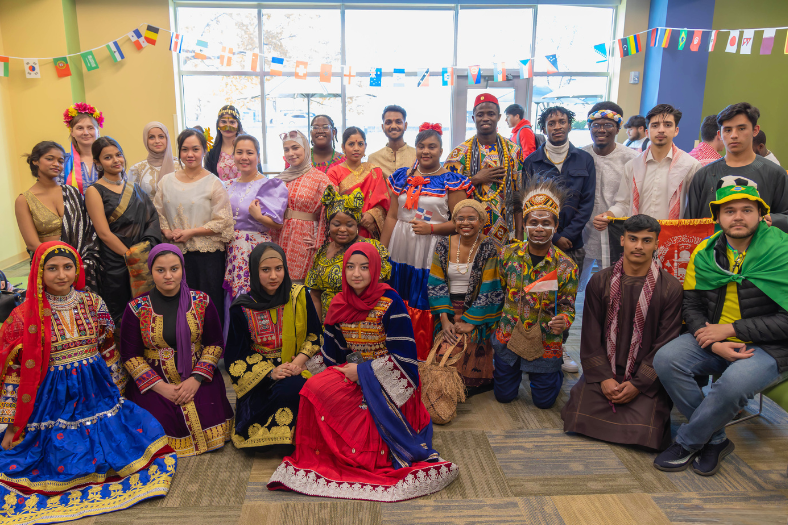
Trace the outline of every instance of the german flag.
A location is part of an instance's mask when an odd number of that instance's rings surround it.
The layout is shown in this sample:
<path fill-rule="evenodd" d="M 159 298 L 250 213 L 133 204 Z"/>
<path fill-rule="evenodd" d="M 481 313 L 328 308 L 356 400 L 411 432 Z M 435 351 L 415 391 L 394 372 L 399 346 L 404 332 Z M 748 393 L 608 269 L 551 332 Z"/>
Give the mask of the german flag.
<path fill-rule="evenodd" d="M 157 40 L 159 31 L 158 27 L 148 25 L 145 32 L 144 37 L 147 42 L 152 45 L 156 45 Z"/>

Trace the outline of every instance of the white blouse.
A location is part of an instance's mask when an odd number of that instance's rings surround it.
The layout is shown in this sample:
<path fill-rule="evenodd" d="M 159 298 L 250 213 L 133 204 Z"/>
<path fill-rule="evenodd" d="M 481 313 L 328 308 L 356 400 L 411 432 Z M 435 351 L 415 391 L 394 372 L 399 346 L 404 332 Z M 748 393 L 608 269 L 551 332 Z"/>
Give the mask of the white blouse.
<path fill-rule="evenodd" d="M 155 196 L 156 189 L 159 178 L 160 167 L 151 166 L 146 159 L 135 164 L 128 170 L 128 180 L 132 183 L 137 183 L 143 191 L 149 195 L 152 200 Z M 172 157 L 177 166 L 178 158 Z"/>
<path fill-rule="evenodd" d="M 211 173 L 195 182 L 187 183 L 179 181 L 173 172 L 163 176 L 158 184 L 154 199 L 154 204 L 159 214 L 161 230 L 188 229 L 203 227 L 216 233 L 216 235 L 202 236 L 194 236 L 185 243 L 174 243 L 185 253 L 190 251 L 211 252 L 225 250 L 225 244 L 232 240 L 234 223 L 228 194 L 219 178 Z"/>
<path fill-rule="evenodd" d="M 450 294 L 459 294 L 464 296 L 468 292 L 471 272 L 470 273 L 471 265 L 469 264 L 457 264 L 450 261 L 448 263 L 448 274 L 447 276 L 449 283 Z"/>

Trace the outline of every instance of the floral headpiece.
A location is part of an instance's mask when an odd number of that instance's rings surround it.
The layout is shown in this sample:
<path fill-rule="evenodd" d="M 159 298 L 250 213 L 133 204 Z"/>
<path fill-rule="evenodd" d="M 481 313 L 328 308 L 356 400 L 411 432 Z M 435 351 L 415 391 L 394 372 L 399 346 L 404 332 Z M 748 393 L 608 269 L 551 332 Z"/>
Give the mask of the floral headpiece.
<path fill-rule="evenodd" d="M 610 110 L 599 110 L 588 115 L 587 120 L 591 121 L 604 118 L 612 120 L 620 125 L 623 120 L 622 116 L 614 111 Z"/>
<path fill-rule="evenodd" d="M 104 118 L 102 112 L 98 111 L 95 107 L 89 104 L 80 102 L 73 105 L 66 110 L 63 115 L 66 126 L 70 129 L 72 120 L 80 113 L 89 114 L 98 124 L 99 128 L 103 127 Z"/>
<path fill-rule="evenodd" d="M 425 122 L 419 126 L 418 131 L 420 132 L 430 130 L 436 131 L 439 135 L 443 135 L 442 127 L 440 123 L 433 123 Z"/>
<path fill-rule="evenodd" d="M 203 130 L 203 134 L 206 140 L 207 146 L 207 152 L 210 152 L 213 147 L 214 143 L 214 139 L 211 135 L 209 126 L 207 127 Z"/>

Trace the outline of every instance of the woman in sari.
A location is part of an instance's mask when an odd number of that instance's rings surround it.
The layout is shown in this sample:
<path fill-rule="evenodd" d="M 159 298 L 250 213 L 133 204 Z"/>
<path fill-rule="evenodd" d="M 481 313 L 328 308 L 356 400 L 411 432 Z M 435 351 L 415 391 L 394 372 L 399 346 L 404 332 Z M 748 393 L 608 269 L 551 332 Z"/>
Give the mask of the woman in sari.
<path fill-rule="evenodd" d="M 98 181 L 87 190 L 85 198 L 87 209 L 100 240 L 99 247 L 101 270 L 99 277 L 99 294 L 103 297 L 118 330 L 122 330 L 121 321 L 127 303 L 134 297 L 127 258 L 141 259 L 143 264 L 150 249 L 161 242 L 161 232 L 158 215 L 150 198 L 137 184 L 129 182 L 125 176 L 125 159 L 120 145 L 110 137 L 102 137 L 93 143 L 93 158 L 100 175 Z M 137 294 L 150 289 L 143 283 L 142 288 L 135 286 Z M 147 275 L 136 274 L 135 280 L 147 281 Z"/>
<path fill-rule="evenodd" d="M 465 348 L 465 355 L 454 364 L 471 395 L 487 390 L 491 387 L 493 379 L 493 350 L 489 340 L 501 315 L 504 298 L 498 271 L 498 254 L 496 244 L 481 232 L 487 217 L 484 205 L 473 199 L 460 201 L 453 209 L 452 219 L 458 233 L 439 240 L 435 248 L 428 283 L 429 304 L 436 322 L 434 327 L 436 336 L 442 331 L 445 342 L 452 344 L 458 343 L 463 336 L 467 337 L 467 346 L 460 344 L 458 349 Z"/>
<path fill-rule="evenodd" d="M 0 423 L 7 424 L 0 453 L 0 518 L 3 523 L 49 523 L 70 520 L 127 508 L 147 498 L 167 495 L 178 460 L 168 445 L 163 428 L 149 413 L 122 396 L 126 378 L 113 338 L 113 322 L 102 299 L 93 293 L 84 291 L 84 272 L 78 252 L 59 240 L 41 243 L 36 250 L 31 268 L 26 301 L 15 309 L 0 329 L 0 379 L 3 389 Z"/>
<path fill-rule="evenodd" d="M 305 287 L 293 284 L 290 278 L 285 252 L 275 243 L 262 243 L 252 251 L 249 262 L 251 277 L 251 292 L 237 297 L 230 310 L 230 330 L 224 360 L 237 395 L 235 426 L 232 435 L 233 442 L 237 448 L 286 446 L 288 452 L 292 452 L 292 436 L 298 413 L 299 393 L 310 373 L 305 370 L 305 363 L 321 349 L 322 331 L 320 321 Z"/>
<path fill-rule="evenodd" d="M 228 182 L 227 186 L 234 222 L 234 237 L 229 245 L 224 278 L 224 289 L 232 295 L 226 303 L 226 308 L 240 293 L 248 293 L 250 289 L 250 269 L 248 265 L 250 253 L 258 244 L 271 241 L 271 233 L 281 229 L 288 200 L 288 192 L 283 180 L 265 178 L 257 169 L 259 161 L 259 141 L 250 135 L 240 135 L 235 139 L 234 161 L 239 171 L 239 177 Z"/>
<path fill-rule="evenodd" d="M 172 154 L 172 145 L 167 127 L 160 122 L 152 121 L 145 126 L 143 132 L 143 143 L 148 153 L 147 158 L 133 165 L 128 171 L 129 181 L 137 184 L 153 200 L 157 185 L 162 175 L 174 172 L 176 159 Z"/>
<path fill-rule="evenodd" d="M 31 258 L 38 246 L 44 242 L 59 240 L 74 247 L 82 259 L 85 269 L 86 289 L 97 292 L 98 245 L 96 233 L 85 206 L 84 200 L 78 189 L 72 186 L 58 184 L 57 180 L 62 174 L 66 157 L 65 151 L 57 142 L 45 141 L 37 144 L 26 158 L 36 183 L 29 189 L 18 197 L 15 202 L 15 213 L 19 229 Z"/>
<path fill-rule="evenodd" d="M 306 137 L 299 130 L 281 134 L 285 158 L 290 166 L 276 178 L 285 182 L 288 192 L 287 212 L 285 212 L 283 228 L 272 235 L 274 239 L 284 250 L 290 263 L 288 270 L 292 280 L 303 284 L 310 265 L 318 249 L 325 242 L 326 232 L 326 220 L 321 199 L 327 187 L 332 183 L 325 173 L 313 166 Z"/>
<path fill-rule="evenodd" d="M 390 198 L 385 178 L 380 168 L 362 160 L 366 153 L 366 134 L 358 127 L 349 127 L 344 131 L 342 139 L 342 147 L 346 157 L 345 162 L 328 170 L 327 174 L 332 183 L 337 187 L 342 195 L 348 195 L 358 188 L 361 192 L 364 200 L 361 219 L 359 223 L 359 235 L 365 238 L 379 239 L 382 231 L 384 222 L 389 208 Z"/>
<path fill-rule="evenodd" d="M 126 397 L 147 410 L 161 423 L 171 446 L 180 457 L 196 455 L 221 448 L 230 437 L 233 412 L 228 400 L 221 374 L 217 372 L 217 364 L 223 353 L 224 345 L 221 325 L 216 307 L 205 293 L 195 290 L 190 290 L 184 279 L 184 257 L 176 245 L 163 243 L 152 249 L 147 263 L 156 286 L 129 303 L 124 314 L 121 351 L 122 360 L 132 379 L 126 390 Z"/>
<path fill-rule="evenodd" d="M 403 301 L 393 289 L 379 282 L 381 259 L 376 249 L 368 243 L 357 243 L 349 247 L 344 256 L 342 292 L 335 297 L 326 319 L 323 349 L 306 364 L 315 376 L 307 380 L 302 390 L 294 453 L 285 458 L 269 480 L 268 488 L 272 490 L 290 490 L 313 496 L 393 502 L 419 497 L 441 490 L 453 481 L 460 471 L 455 464 L 441 459 L 437 451 L 432 448 L 432 422 L 422 401 L 413 329 Z"/>
<path fill-rule="evenodd" d="M 360 190 L 355 190 L 349 195 L 340 195 L 333 186 L 328 186 L 323 196 L 322 200 L 329 225 L 329 241 L 320 248 L 316 254 L 306 278 L 305 285 L 309 288 L 312 300 L 321 320 L 324 319 L 333 298 L 342 289 L 342 262 L 345 251 L 351 244 L 359 242 L 369 243 L 379 252 L 382 262 L 379 278 L 384 281 L 388 280 L 391 274 L 391 269 L 386 248 L 378 240 L 362 238 L 359 234 L 359 224 L 362 215 L 363 197 Z"/>

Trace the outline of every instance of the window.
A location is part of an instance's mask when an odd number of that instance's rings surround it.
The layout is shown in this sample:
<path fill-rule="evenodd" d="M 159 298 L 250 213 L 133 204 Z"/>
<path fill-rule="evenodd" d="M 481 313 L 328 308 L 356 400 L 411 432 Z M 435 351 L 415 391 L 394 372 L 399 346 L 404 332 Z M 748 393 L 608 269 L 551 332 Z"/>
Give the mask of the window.
<path fill-rule="evenodd" d="M 575 112 L 575 122 L 570 133 L 569 138 L 573 145 L 580 147 L 587 145 L 592 142 L 586 121 L 588 112 L 594 104 L 606 98 L 607 82 L 607 77 L 577 77 L 552 75 L 544 77 L 537 77 L 534 82 L 532 115 L 540 115 L 545 108 L 552 106 L 561 106 Z M 536 129 L 538 121 L 534 118 L 533 124 Z"/>
<path fill-rule="evenodd" d="M 466 68 L 470 65 L 482 65 L 489 68 L 493 62 L 504 62 L 512 70 L 517 70 L 518 60 L 532 57 L 531 48 L 533 33 L 533 8 L 521 8 L 519 9 L 461 9 L 459 13 L 458 46 L 457 67 Z"/>

